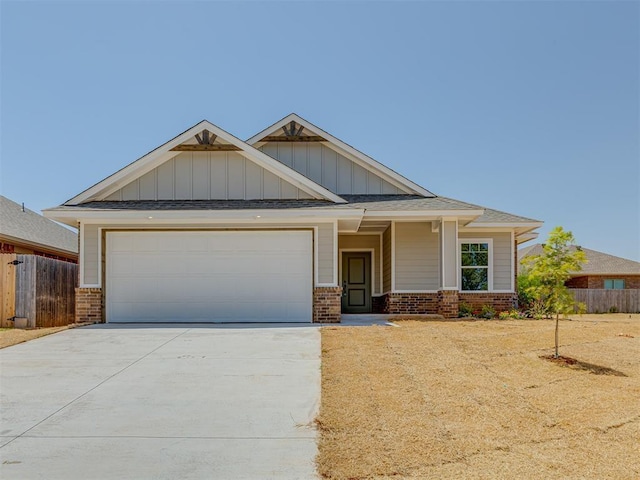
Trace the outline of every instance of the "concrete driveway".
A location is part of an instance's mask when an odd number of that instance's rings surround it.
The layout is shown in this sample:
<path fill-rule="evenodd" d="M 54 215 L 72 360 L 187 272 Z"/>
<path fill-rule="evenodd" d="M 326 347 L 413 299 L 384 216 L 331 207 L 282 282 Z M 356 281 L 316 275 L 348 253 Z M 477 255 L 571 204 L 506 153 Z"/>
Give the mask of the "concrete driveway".
<path fill-rule="evenodd" d="M 126 325 L 102 325 L 74 329 L 0 350 L 0 479 L 267 479 L 315 479 L 316 432 L 312 426 L 320 398 L 320 333 L 315 326 Z"/>

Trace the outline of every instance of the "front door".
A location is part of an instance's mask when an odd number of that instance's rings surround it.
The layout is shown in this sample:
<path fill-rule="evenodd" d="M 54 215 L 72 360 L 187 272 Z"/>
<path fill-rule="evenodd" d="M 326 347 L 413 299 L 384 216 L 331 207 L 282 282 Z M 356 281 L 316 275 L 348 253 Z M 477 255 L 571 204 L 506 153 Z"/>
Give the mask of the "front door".
<path fill-rule="evenodd" d="M 342 279 L 343 277 L 342 310 L 343 313 L 371 313 L 371 252 L 344 252 L 342 255 Z"/>

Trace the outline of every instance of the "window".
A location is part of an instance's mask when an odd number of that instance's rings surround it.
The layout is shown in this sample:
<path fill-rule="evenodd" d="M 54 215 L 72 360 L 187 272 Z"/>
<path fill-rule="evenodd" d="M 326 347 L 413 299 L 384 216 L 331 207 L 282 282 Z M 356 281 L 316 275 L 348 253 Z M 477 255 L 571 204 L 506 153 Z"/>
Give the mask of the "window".
<path fill-rule="evenodd" d="M 624 279 L 605 279 L 604 282 L 604 289 L 624 289 L 625 287 L 625 283 Z"/>
<path fill-rule="evenodd" d="M 461 242 L 461 286 L 463 291 L 488 291 L 490 274 L 489 270 L 490 260 L 489 242 Z"/>

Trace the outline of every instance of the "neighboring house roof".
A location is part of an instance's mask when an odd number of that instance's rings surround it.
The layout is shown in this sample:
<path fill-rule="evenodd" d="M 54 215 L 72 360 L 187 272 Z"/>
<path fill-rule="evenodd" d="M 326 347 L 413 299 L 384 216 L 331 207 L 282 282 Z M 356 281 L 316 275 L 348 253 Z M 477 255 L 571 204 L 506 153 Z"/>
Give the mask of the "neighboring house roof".
<path fill-rule="evenodd" d="M 33 248 L 76 255 L 78 251 L 78 241 L 76 233 L 37 213 L 28 209 L 23 210 L 22 206 L 1 195 L 0 197 L 0 236 L 19 244 L 27 245 Z"/>
<path fill-rule="evenodd" d="M 582 247 L 572 246 L 572 251 L 579 247 L 585 254 L 588 262 L 582 266 L 582 270 L 574 273 L 575 276 L 596 275 L 640 275 L 640 262 L 638 262 Z M 528 257 L 543 254 L 543 248 L 542 244 L 535 244 L 518 251 L 518 260 Z"/>
<path fill-rule="evenodd" d="M 382 177 L 401 188 L 409 194 L 416 194 L 427 197 L 431 197 L 435 196 L 434 194 L 372 158 L 361 152 L 345 142 L 337 138 L 296 114 L 292 113 L 263 130 L 246 141 L 249 144 L 258 147 L 264 143 L 262 139 L 275 135 L 284 137 L 282 128 L 293 122 L 303 127 L 305 130 L 318 136 L 325 140 L 324 144 L 328 147 L 337 151 L 351 160 Z"/>

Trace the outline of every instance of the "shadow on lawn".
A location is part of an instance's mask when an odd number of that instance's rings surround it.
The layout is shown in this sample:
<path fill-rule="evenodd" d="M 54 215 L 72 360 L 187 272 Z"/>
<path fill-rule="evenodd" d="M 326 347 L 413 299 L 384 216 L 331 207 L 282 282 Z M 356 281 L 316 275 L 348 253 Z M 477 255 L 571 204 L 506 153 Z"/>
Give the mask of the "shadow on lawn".
<path fill-rule="evenodd" d="M 587 371 L 596 375 L 606 375 L 623 377 L 627 377 L 626 374 L 617 370 L 602 366 L 581 361 L 570 357 L 560 356 L 556 358 L 552 355 L 543 355 L 545 356 L 540 356 L 540 358 L 554 363 L 558 365 L 571 368 L 577 370 Z"/>

